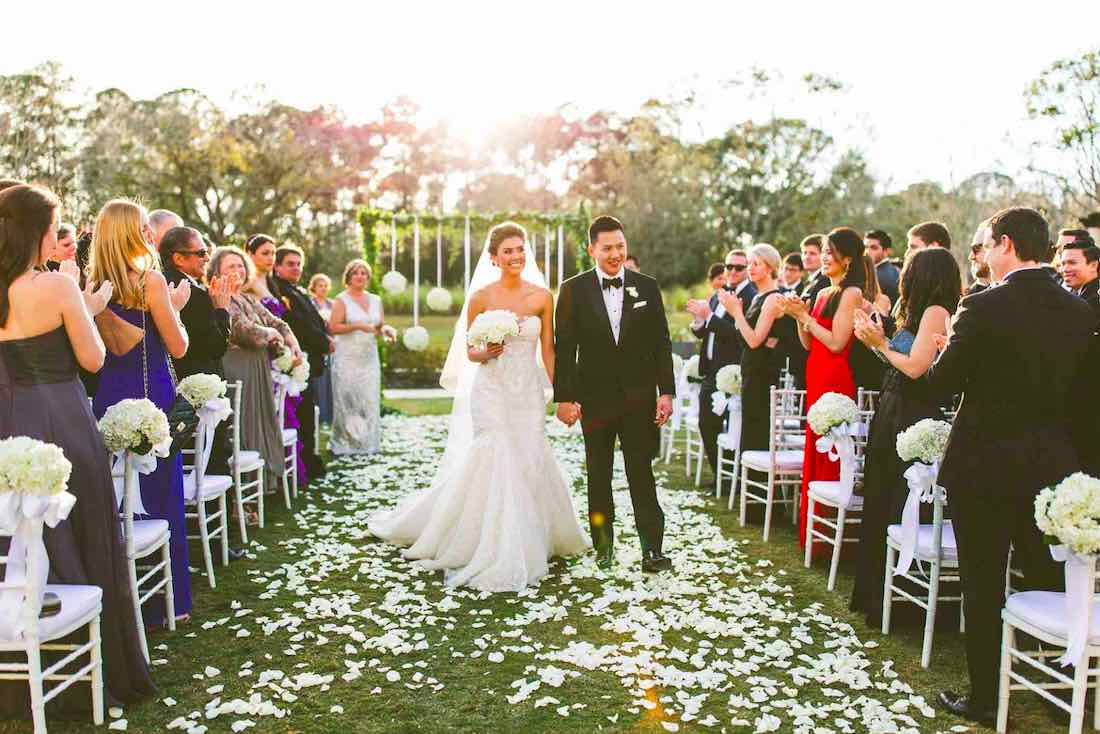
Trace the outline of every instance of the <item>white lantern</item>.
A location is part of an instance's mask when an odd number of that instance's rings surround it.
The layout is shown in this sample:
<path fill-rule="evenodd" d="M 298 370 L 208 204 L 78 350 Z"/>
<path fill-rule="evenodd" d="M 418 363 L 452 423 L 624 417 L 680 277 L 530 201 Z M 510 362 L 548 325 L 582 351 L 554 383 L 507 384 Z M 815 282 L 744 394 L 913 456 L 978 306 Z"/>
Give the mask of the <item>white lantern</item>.
<path fill-rule="evenodd" d="M 427 295 L 426 300 L 428 307 L 433 311 L 443 313 L 448 312 L 451 308 L 453 300 L 450 291 L 442 287 L 436 287 L 431 289 Z"/>
<path fill-rule="evenodd" d="M 421 326 L 414 326 L 405 330 L 403 337 L 403 344 L 411 351 L 424 351 L 427 347 L 429 343 L 429 335 L 427 329 Z"/>
<path fill-rule="evenodd" d="M 390 294 L 396 295 L 404 292 L 407 286 L 407 279 L 399 272 L 395 270 L 391 270 L 384 275 L 381 282 L 382 287 Z"/>

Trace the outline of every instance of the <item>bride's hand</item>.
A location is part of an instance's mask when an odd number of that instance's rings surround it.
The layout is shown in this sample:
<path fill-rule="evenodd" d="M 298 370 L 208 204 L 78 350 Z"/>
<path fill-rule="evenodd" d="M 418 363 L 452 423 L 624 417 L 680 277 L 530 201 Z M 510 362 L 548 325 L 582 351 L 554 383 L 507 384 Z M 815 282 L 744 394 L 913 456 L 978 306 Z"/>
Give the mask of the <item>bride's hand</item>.
<path fill-rule="evenodd" d="M 490 361 L 499 357 L 504 351 L 504 347 L 503 343 L 490 343 L 484 349 L 470 350 L 470 354 L 472 361 L 483 363 Z"/>

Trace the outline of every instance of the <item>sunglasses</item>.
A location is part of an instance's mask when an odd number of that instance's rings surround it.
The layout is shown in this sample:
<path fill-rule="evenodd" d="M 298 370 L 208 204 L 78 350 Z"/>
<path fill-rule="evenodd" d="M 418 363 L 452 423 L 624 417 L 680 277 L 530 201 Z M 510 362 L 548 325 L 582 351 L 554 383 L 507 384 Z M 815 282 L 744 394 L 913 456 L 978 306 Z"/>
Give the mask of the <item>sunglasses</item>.
<path fill-rule="evenodd" d="M 747 270 L 747 265 L 741 264 L 729 264 L 725 264 L 725 268 L 726 272 L 733 271 L 741 272 Z"/>
<path fill-rule="evenodd" d="M 177 251 L 176 250 L 175 254 L 179 254 L 185 256 L 196 256 L 202 259 L 207 259 L 210 255 L 209 251 L 205 248 L 197 250 Z"/>

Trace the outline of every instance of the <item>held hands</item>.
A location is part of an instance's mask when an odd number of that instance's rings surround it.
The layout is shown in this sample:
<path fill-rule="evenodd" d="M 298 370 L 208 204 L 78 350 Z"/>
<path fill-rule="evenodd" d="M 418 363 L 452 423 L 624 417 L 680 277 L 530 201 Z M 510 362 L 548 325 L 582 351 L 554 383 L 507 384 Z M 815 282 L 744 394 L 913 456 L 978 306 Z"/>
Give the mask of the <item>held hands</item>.
<path fill-rule="evenodd" d="M 103 311 L 109 302 L 113 292 L 113 284 L 109 281 L 105 281 L 95 288 L 93 283 L 90 279 L 86 284 L 82 295 L 84 300 L 85 305 L 89 313 L 93 318 Z"/>
<path fill-rule="evenodd" d="M 672 414 L 673 410 L 673 397 L 670 395 L 662 395 L 658 398 L 655 419 L 655 424 L 659 427 L 668 421 Z"/>
<path fill-rule="evenodd" d="M 169 296 L 172 307 L 177 312 L 181 311 L 188 301 L 191 293 L 190 282 L 185 279 L 179 282 L 176 286 L 168 285 Z"/>
<path fill-rule="evenodd" d="M 556 410 L 556 415 L 557 419 L 567 426 L 571 427 L 581 418 L 582 414 L 580 403 L 571 402 L 573 403 L 560 403 Z"/>

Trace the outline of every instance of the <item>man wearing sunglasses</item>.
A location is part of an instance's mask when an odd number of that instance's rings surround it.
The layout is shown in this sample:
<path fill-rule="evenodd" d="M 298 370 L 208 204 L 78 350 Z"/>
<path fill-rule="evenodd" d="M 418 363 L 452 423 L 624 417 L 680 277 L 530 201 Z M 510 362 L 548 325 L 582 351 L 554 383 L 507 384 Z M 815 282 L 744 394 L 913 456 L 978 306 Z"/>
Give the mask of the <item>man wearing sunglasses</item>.
<path fill-rule="evenodd" d="M 984 243 L 989 220 L 984 220 L 977 229 L 971 244 L 968 258 L 971 274 L 974 280 L 967 290 L 966 295 L 978 293 L 989 288 L 991 284 L 991 272 L 989 266 L 986 262 Z"/>

